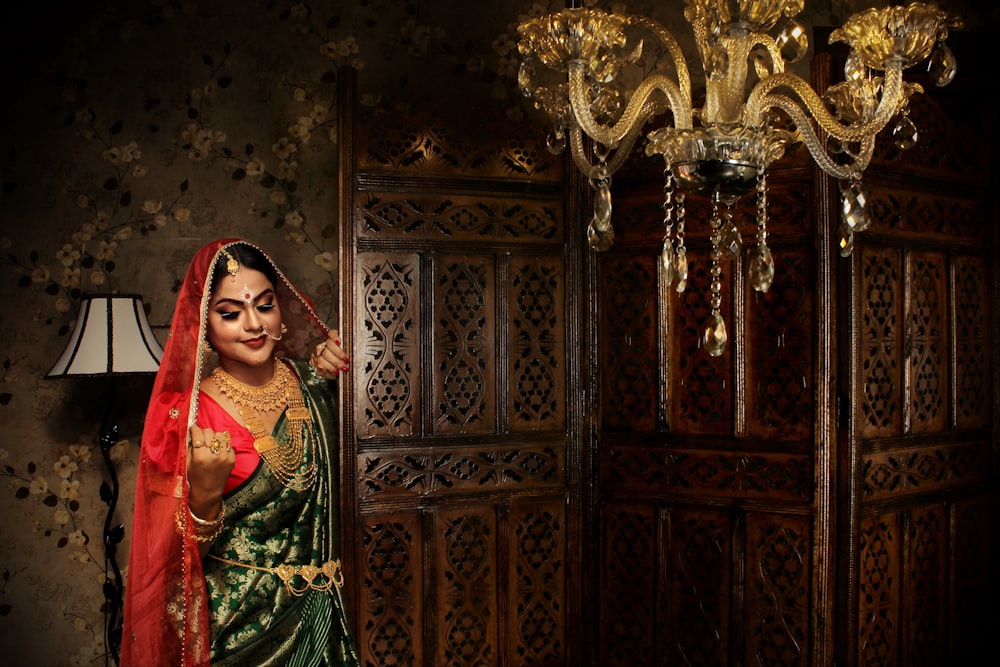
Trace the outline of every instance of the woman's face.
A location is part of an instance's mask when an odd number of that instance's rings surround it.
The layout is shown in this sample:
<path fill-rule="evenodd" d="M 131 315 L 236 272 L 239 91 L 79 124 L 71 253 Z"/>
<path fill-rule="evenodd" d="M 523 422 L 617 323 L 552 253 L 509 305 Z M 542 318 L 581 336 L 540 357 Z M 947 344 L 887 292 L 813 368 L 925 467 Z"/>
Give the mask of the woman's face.
<path fill-rule="evenodd" d="M 257 367 L 271 363 L 275 343 L 267 334 L 277 337 L 281 335 L 281 315 L 273 285 L 263 273 L 243 266 L 233 279 L 227 275 L 223 277 L 212 296 L 208 311 L 207 328 L 207 337 L 225 367 L 230 371 L 237 366 Z"/>

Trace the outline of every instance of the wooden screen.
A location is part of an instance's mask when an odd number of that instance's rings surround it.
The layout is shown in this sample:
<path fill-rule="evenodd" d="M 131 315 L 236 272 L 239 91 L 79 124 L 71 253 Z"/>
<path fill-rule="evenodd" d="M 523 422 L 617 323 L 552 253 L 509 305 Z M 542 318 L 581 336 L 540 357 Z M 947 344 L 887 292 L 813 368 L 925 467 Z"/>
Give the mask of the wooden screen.
<path fill-rule="evenodd" d="M 342 383 L 351 406 L 343 436 L 347 461 L 345 553 L 363 665 L 569 665 L 572 614 L 578 614 L 579 585 L 571 585 L 579 563 L 578 417 L 568 398 L 578 392 L 578 352 L 572 345 L 578 324 L 566 286 L 574 279 L 567 253 L 567 208 L 562 166 L 526 128 L 508 124 L 491 109 L 476 108 L 461 100 L 416 113 L 393 113 L 362 119 L 356 113 L 349 71 L 341 88 L 343 143 L 341 263 L 344 336 L 351 343 L 352 370 Z"/>

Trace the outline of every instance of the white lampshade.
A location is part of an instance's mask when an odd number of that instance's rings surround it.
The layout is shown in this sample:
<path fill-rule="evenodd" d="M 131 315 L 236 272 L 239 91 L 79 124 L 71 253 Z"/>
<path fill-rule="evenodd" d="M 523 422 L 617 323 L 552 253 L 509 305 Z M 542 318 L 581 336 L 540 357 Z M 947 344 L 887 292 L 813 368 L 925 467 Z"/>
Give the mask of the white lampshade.
<path fill-rule="evenodd" d="M 148 322 L 143 309 L 141 296 L 132 294 L 85 294 L 82 298 L 76 325 L 61 356 L 45 377 L 49 379 L 70 376 L 100 376 L 156 373 L 163 352 Z"/>

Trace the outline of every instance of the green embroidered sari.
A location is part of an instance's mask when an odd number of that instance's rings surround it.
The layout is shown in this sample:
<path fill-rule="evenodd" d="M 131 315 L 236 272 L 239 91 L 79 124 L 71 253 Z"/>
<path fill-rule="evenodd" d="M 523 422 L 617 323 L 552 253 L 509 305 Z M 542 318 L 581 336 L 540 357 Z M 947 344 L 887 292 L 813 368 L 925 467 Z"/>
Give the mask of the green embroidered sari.
<path fill-rule="evenodd" d="M 303 492 L 285 487 L 276 479 L 263 460 L 252 475 L 226 497 L 226 525 L 203 562 L 209 602 L 212 665 L 248 667 L 293 666 L 355 666 L 359 662 L 351 640 L 341 590 L 326 573 L 307 572 L 306 579 L 299 574 L 288 578 L 288 587 L 271 567 L 312 565 L 318 568 L 339 558 L 336 406 L 330 382 L 314 376 L 305 362 L 290 362 L 299 377 L 305 404 L 310 411 L 316 443 L 309 443 L 310 429 L 303 427 L 306 444 L 303 467 L 313 458 L 317 473 L 315 482 Z M 288 421 L 283 414 L 272 432 L 282 446 L 289 442 Z M 334 579 L 342 583 L 338 566 Z"/>

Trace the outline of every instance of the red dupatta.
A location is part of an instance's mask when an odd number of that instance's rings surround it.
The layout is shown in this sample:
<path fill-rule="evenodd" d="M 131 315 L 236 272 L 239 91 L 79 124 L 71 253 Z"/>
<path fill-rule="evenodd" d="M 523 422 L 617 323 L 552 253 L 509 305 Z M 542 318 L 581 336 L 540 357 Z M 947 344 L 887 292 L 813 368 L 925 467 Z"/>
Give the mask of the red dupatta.
<path fill-rule="evenodd" d="M 187 507 L 189 489 L 186 472 L 188 434 L 197 417 L 199 384 L 214 364 L 200 342 L 206 339 L 206 316 L 211 296 L 209 292 L 212 271 L 223 249 L 234 244 L 254 245 L 238 239 L 221 239 L 205 245 L 195 254 L 179 291 L 169 336 L 152 392 L 142 434 L 124 606 L 121 667 L 157 667 L 162 666 L 205 667 L 209 665 L 210 630 L 208 626 L 208 604 L 202 566 Z M 277 272 L 279 285 L 275 285 L 283 320 L 288 329 L 275 351 L 278 356 L 306 357 L 312 344 L 327 335 L 327 327 L 321 322 L 310 299 L 298 291 L 262 250 Z"/>

